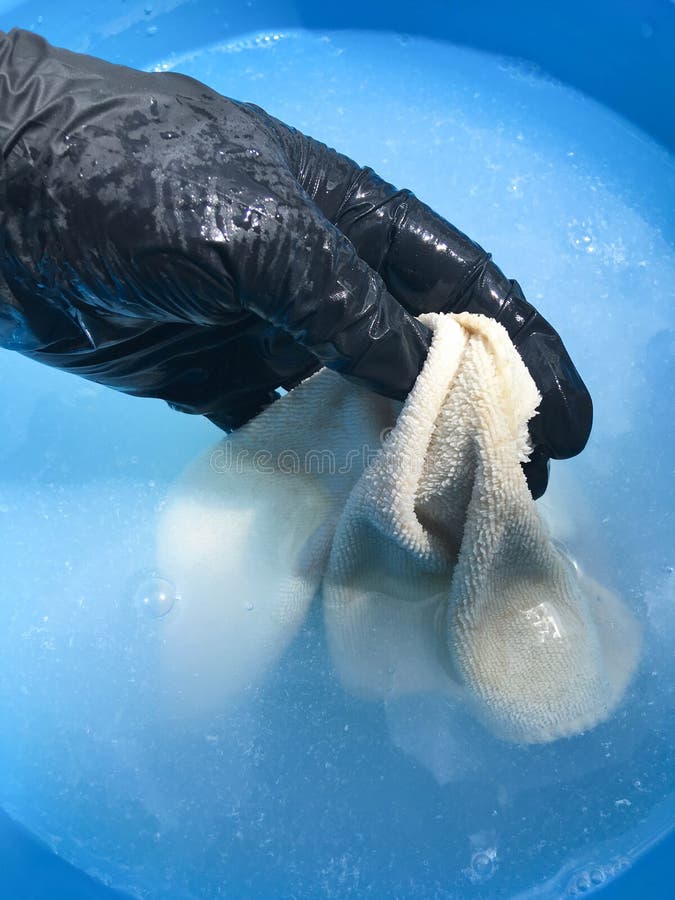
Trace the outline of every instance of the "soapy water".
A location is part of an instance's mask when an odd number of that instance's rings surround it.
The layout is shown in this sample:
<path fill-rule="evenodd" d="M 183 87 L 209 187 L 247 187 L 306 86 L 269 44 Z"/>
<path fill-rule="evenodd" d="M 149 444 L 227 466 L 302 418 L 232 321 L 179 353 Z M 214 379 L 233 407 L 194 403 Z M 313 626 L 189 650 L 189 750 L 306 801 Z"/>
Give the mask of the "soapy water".
<path fill-rule="evenodd" d="M 535 748 L 500 743 L 447 697 L 405 697 L 374 705 L 346 695 L 331 673 L 318 608 L 263 685 L 251 685 L 234 704 L 188 714 L 160 678 L 163 635 L 189 602 L 168 574 L 154 569 L 154 530 L 167 487 L 186 463 L 220 437 L 209 423 L 172 412 L 159 403 L 131 399 L 0 353 L 1 478 L 0 495 L 3 630 L 0 634 L 0 804 L 68 860 L 141 897 L 187 897 L 240 895 L 506 897 L 538 888 L 532 896 L 586 895 L 615 876 L 672 818 L 672 663 L 675 587 L 672 530 L 674 448 L 671 386 L 675 375 L 674 236 L 675 165 L 667 154 L 617 117 L 526 66 L 424 40 L 347 33 L 255 35 L 178 59 L 154 60 L 149 68 L 183 70 L 231 96 L 258 103 L 277 116 L 342 150 L 399 186 L 408 187 L 481 243 L 560 331 L 596 401 L 595 429 L 588 448 L 577 460 L 554 465 L 551 487 L 541 504 L 558 540 L 581 569 L 625 598 L 644 624 L 643 663 L 624 703 L 611 719 L 586 735 Z M 180 670 L 188 697 L 195 677 L 220 677 L 196 656 Z M 259 606 L 246 599 L 241 615 L 255 618 Z M 223 603 L 238 604 L 237 591 L 223 591 Z"/>

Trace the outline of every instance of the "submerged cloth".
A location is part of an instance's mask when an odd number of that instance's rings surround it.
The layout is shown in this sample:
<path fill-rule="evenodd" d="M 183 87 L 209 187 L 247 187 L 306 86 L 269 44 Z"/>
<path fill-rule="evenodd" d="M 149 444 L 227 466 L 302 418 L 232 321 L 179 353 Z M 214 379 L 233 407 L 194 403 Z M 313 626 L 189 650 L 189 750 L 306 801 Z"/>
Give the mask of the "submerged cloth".
<path fill-rule="evenodd" d="M 527 425 L 541 398 L 504 329 L 484 316 L 429 314 L 422 319 L 434 335 L 427 361 L 405 404 L 379 397 L 323 369 L 193 466 L 168 500 L 159 532 L 160 564 L 177 582 L 184 608 L 166 633 L 167 671 L 191 673 L 196 697 L 217 703 L 260 676 L 297 632 L 313 597 L 320 591 L 333 661 L 346 687 L 374 699 L 427 690 L 452 694 L 498 735 L 517 742 L 543 742 L 580 732 L 605 719 L 620 700 L 639 658 L 639 629 L 621 600 L 579 572 L 555 547 L 529 493 L 520 465 L 529 453 Z"/>

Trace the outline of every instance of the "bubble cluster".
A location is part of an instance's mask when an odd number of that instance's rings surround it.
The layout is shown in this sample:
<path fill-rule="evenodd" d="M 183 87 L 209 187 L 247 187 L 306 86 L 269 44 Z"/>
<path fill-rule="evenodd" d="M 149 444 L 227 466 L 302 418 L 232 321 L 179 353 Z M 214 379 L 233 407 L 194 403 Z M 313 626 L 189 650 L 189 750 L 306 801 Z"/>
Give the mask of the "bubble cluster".
<path fill-rule="evenodd" d="M 594 865 L 574 874 L 570 880 L 565 895 L 569 897 L 577 897 L 594 891 L 599 887 L 615 877 L 630 864 L 626 857 L 619 857 L 609 863 L 602 865 Z"/>

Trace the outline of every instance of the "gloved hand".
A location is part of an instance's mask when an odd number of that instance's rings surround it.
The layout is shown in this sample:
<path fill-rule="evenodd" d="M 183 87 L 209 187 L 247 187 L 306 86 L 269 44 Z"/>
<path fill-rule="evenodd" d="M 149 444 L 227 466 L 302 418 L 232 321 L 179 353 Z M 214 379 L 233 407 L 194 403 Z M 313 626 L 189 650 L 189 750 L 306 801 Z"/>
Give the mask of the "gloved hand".
<path fill-rule="evenodd" d="M 183 411 L 204 414 L 228 431 L 244 423 L 275 398 L 278 385 L 290 388 L 322 364 L 389 397 L 405 399 L 424 363 L 431 336 L 416 316 L 429 311 L 481 312 L 503 323 L 542 393 L 540 411 L 532 423 L 533 455 L 525 470 L 534 496 L 545 490 L 548 458 L 565 458 L 582 451 L 593 419 L 590 398 L 557 333 L 525 300 L 516 282 L 508 281 L 483 249 L 406 191 L 398 191 L 367 168 L 287 126 L 254 105 L 233 101 L 180 74 L 140 72 L 55 48 L 33 33 L 16 30 L 0 37 L 0 153 L 6 166 L 0 184 L 0 344 L 135 395 L 160 397 Z"/>

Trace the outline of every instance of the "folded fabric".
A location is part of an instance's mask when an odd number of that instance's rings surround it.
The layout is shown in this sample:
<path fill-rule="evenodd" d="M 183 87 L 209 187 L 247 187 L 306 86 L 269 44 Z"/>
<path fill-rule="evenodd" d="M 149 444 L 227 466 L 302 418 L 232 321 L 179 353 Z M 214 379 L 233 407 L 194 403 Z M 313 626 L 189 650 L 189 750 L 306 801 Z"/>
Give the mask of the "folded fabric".
<path fill-rule="evenodd" d="M 502 326 L 482 316 L 429 314 L 421 318 L 435 333 L 426 364 L 404 405 L 382 398 L 323 369 L 196 463 L 169 498 L 159 532 L 160 567 L 176 581 L 183 601 L 166 634 L 166 669 L 196 689 L 200 701 L 218 702 L 258 679 L 292 640 L 319 588 L 333 661 L 346 687 L 373 699 L 429 691 L 452 694 L 498 735 L 517 742 L 542 742 L 583 731 L 607 717 L 620 700 L 637 663 L 640 631 L 626 607 L 611 593 L 578 572 L 555 546 L 530 496 L 520 465 L 529 454 L 527 424 L 540 400 L 533 382 Z"/>

